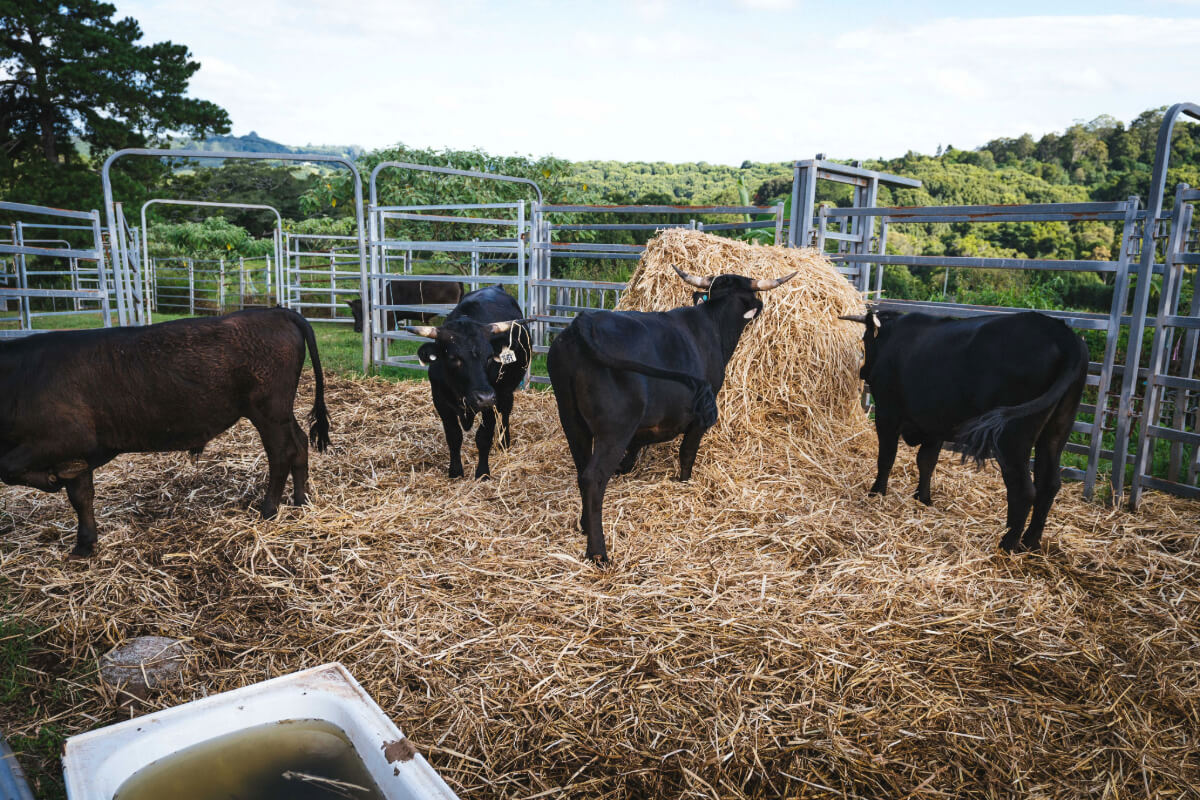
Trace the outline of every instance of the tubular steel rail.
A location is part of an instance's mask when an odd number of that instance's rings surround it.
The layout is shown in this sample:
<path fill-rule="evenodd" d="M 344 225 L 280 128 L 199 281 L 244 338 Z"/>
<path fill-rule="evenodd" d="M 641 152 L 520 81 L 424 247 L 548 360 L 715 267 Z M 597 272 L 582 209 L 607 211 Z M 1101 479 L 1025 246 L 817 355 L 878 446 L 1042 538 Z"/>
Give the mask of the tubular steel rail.
<path fill-rule="evenodd" d="M 359 296 L 361 291 L 361 264 L 354 250 L 355 237 L 335 234 L 302 234 L 284 233 L 280 302 L 316 322 L 352 323 L 353 319 L 343 306 L 350 296 Z"/>

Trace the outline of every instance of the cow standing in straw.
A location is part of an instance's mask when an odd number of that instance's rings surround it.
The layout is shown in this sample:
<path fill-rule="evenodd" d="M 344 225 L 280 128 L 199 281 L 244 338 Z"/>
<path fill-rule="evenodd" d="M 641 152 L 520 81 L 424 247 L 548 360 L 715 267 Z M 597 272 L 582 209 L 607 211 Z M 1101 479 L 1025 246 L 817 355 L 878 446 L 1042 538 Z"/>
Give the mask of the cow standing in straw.
<path fill-rule="evenodd" d="M 600 311 L 582 313 L 553 341 L 546 359 L 560 418 L 576 466 L 582 502 L 581 527 L 587 538 L 586 558 L 602 563 L 608 560 L 602 525 L 602 500 L 611 475 L 631 471 L 642 448 L 649 444 L 669 441 L 682 434 L 679 481 L 689 480 L 701 438 L 717 419 L 715 396 L 724 382 L 726 367 L 746 326 L 763 310 L 756 292 L 774 289 L 797 274 L 773 280 L 756 280 L 728 273 L 714 278 L 689 275 L 675 267 L 676 274 L 699 289 L 697 304 L 664 312 Z"/>

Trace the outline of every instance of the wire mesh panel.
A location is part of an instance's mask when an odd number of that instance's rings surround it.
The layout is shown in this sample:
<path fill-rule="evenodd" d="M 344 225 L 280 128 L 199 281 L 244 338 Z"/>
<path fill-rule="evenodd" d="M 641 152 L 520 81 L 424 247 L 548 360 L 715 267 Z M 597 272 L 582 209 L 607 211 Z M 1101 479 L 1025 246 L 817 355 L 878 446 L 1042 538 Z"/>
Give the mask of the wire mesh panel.
<path fill-rule="evenodd" d="M 110 327 L 115 321 L 112 312 L 118 291 L 105 260 L 105 249 L 97 212 L 72 211 L 11 202 L 0 202 L 0 213 L 11 219 L 0 232 L 7 236 L 0 239 L 0 274 L 0 337 L 15 337 L 63 327 Z"/>

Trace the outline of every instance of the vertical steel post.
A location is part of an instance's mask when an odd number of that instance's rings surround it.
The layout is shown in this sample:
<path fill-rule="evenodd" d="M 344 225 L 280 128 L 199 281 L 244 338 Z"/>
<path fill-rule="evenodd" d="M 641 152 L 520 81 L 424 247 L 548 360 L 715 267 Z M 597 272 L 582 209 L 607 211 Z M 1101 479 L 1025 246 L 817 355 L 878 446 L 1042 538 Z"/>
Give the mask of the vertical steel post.
<path fill-rule="evenodd" d="M 803 174 L 800 163 L 796 161 L 793 165 L 793 180 L 792 193 L 791 216 L 788 234 L 788 247 L 795 247 L 801 246 L 798 242 L 799 233 L 801 226 L 800 220 L 801 206 L 801 197 L 805 192 L 803 185 Z"/>
<path fill-rule="evenodd" d="M 785 209 L 785 204 L 782 201 L 775 206 L 775 218 L 774 237 L 773 244 L 776 246 L 783 244 Z"/>
<path fill-rule="evenodd" d="M 1108 415 L 1108 403 L 1121 328 L 1121 320 L 1127 305 L 1132 242 L 1135 235 L 1139 203 L 1139 197 L 1131 196 L 1126 202 L 1117 267 L 1114 277 L 1113 294 L 1106 331 L 1105 347 L 1097 389 L 1097 398 L 1089 445 L 1088 461 L 1085 473 L 1083 492 L 1085 499 L 1092 500 L 1101 454 L 1105 419 Z M 1110 477 L 1114 504 L 1118 502 L 1118 486 L 1114 444 L 1113 473 Z"/>
<path fill-rule="evenodd" d="M 112 323 L 108 291 L 108 284 L 105 272 L 106 268 L 102 237 L 103 239 L 99 213 L 93 209 L 91 213 L 92 222 L 93 240 L 97 258 L 97 284 L 104 328 L 111 327 Z"/>
<path fill-rule="evenodd" d="M 194 268 L 194 264 L 191 258 L 187 258 L 187 264 L 189 311 L 189 316 L 195 316 L 195 291 Z"/>
<path fill-rule="evenodd" d="M 20 296 L 18 303 L 20 319 L 20 325 L 23 330 L 33 330 L 32 321 L 31 298 L 26 292 Z M 26 291 L 30 289 L 28 282 L 26 254 L 18 253 L 14 259 L 14 265 L 16 269 L 17 289 Z M 24 222 L 17 221 L 13 227 L 14 237 L 16 246 L 20 248 L 25 247 L 24 238 Z"/>
<path fill-rule="evenodd" d="M 526 239 L 525 232 L 525 201 L 521 200 L 518 204 L 517 213 L 517 225 L 515 233 L 518 261 L 518 303 L 524 315 L 527 311 L 526 261 L 525 254 Z"/>

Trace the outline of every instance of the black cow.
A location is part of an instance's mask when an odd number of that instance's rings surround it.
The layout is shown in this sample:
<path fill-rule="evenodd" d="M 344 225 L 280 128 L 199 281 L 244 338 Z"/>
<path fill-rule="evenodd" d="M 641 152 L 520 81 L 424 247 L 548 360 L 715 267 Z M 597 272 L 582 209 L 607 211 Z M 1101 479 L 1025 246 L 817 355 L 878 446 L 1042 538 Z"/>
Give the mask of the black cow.
<path fill-rule="evenodd" d="M 475 438 L 479 454 L 475 478 L 490 478 L 489 456 L 495 433 L 495 409 L 499 409 L 502 425 L 500 445 L 503 450 L 511 444 L 510 416 L 514 400 L 513 394 L 524 378 L 531 356 L 531 344 L 528 332 L 524 327 L 532 320 L 520 319 L 521 311 L 516 301 L 499 286 L 489 286 L 467 294 L 447 316 L 441 327 L 409 326 L 407 331 L 435 340 L 418 348 L 418 358 L 428 366 L 433 403 L 441 419 L 450 453 L 449 477 L 456 478 L 463 476 L 461 456 L 462 432 L 471 428 L 477 413 L 482 416 Z"/>
<path fill-rule="evenodd" d="M 875 403 L 875 423 L 879 444 L 877 476 L 870 493 L 885 495 L 900 436 L 911 446 L 918 446 L 919 483 L 914 497 L 931 505 L 930 480 L 944 442 L 981 465 L 990 456 L 997 460 L 1007 488 L 1007 531 L 999 544 L 1007 552 L 1037 550 L 1050 507 L 1060 487 L 1059 460 L 1070 433 L 1086 379 L 1089 357 L 1086 345 L 1065 323 L 1035 312 L 963 319 L 939 318 L 920 313 L 879 312 L 872 310 L 863 316 L 842 317 L 864 325 L 865 361 L 860 373 L 870 387 Z M 1037 447 L 1032 482 L 1028 464 L 1031 449 Z M 1027 530 L 1024 524 L 1032 506 L 1033 512 Z"/>
<path fill-rule="evenodd" d="M 609 477 L 632 470 L 641 449 L 648 444 L 669 441 L 682 434 L 679 481 L 689 480 L 702 435 L 717 421 L 715 395 L 723 384 L 727 364 L 744 329 L 764 306 L 754 293 L 775 288 L 796 274 L 773 280 L 755 280 L 730 274 L 709 278 L 692 276 L 675 268 L 680 277 L 701 289 L 697 304 L 661 312 L 584 312 L 551 343 L 547 363 L 560 418 L 576 466 L 582 501 L 581 527 L 587 538 L 586 557 L 599 562 L 608 561 L 602 525 L 602 501 Z"/>
<path fill-rule="evenodd" d="M 206 443 L 246 416 L 261 435 L 269 466 L 269 484 L 260 509 L 266 518 L 275 515 L 290 470 L 297 505 L 306 502 L 309 439 L 323 452 L 329 443 L 329 419 L 324 400 L 323 377 L 313 331 L 309 323 L 293 311 L 279 308 L 243 311 L 216 318 L 178 320 L 148 326 L 48 333 L 0 344 L 0 481 L 56 492 L 64 487 L 80 521 L 73 556 L 90 556 L 98 535 L 93 510 L 93 471 L 123 453 L 189 450 L 198 455 Z M 307 346 L 313 365 L 316 389 L 308 441 L 293 416 L 293 404 Z"/>
<path fill-rule="evenodd" d="M 456 304 L 463 298 L 463 284 L 456 282 L 401 280 L 391 280 L 386 284 L 387 305 Z M 386 330 L 392 331 L 397 329 L 397 321 L 401 319 L 419 319 L 425 324 L 441 314 L 434 312 L 412 312 L 389 310 L 386 314 Z M 354 319 L 354 332 L 361 333 L 363 324 L 362 302 L 360 297 L 347 302 Z"/>

